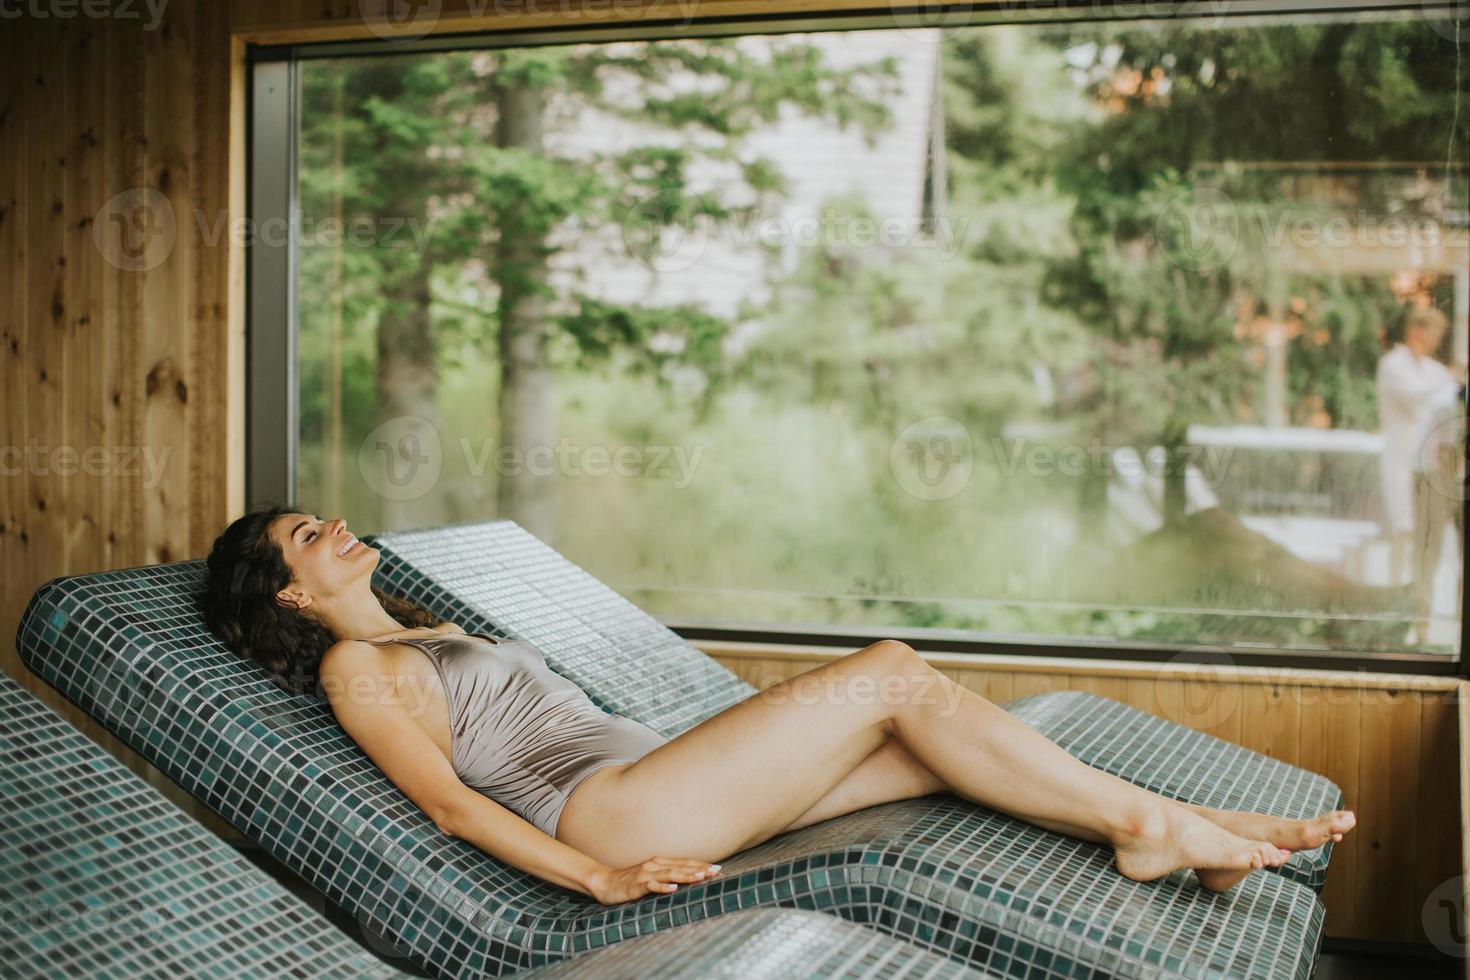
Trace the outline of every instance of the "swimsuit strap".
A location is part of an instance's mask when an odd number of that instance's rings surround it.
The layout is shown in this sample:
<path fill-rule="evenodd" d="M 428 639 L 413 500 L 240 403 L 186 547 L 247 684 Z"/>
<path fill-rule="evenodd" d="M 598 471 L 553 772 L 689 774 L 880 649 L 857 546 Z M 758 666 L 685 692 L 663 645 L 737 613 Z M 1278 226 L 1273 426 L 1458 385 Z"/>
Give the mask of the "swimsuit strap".
<path fill-rule="evenodd" d="M 455 633 L 451 632 L 437 634 L 430 636 L 401 637 L 377 640 L 365 640 L 365 642 L 376 644 L 402 642 L 416 645 L 420 642 L 453 638 L 467 639 L 475 637 L 489 640 L 495 646 L 505 645 L 506 641 L 502 641 L 495 637 L 480 633 Z"/>

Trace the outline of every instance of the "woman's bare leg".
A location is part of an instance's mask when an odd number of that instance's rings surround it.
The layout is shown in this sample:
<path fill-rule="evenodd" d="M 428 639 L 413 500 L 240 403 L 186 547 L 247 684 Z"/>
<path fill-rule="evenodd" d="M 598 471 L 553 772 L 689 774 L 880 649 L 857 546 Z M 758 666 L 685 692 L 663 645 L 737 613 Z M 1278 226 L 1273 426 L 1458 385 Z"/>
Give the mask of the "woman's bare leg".
<path fill-rule="evenodd" d="M 1242 838 L 1268 842 L 1279 848 L 1290 850 L 1309 850 L 1323 845 L 1329 840 L 1340 842 L 1356 823 L 1352 811 L 1331 811 L 1308 819 L 1293 819 L 1243 811 L 1228 811 L 1180 801 L 1170 801 Z M 945 677 L 944 682 L 958 690 L 960 697 L 968 698 L 999 711 L 1003 710 Z"/>
<path fill-rule="evenodd" d="M 610 864 L 632 864 L 654 853 L 677 854 L 714 861 L 767 839 L 797 821 L 892 736 L 954 793 L 1047 828 L 1114 846 L 1121 873 L 1145 881 L 1183 867 L 1195 867 L 1207 888 L 1227 888 L 1252 868 L 1280 864 L 1290 855 L 1266 842 L 1243 839 L 1176 804 L 1084 764 L 1022 722 L 934 670 L 905 643 L 884 641 L 759 692 L 662 746 L 569 802 L 558 837 Z"/>
<path fill-rule="evenodd" d="M 790 831 L 879 804 L 914 798 L 946 790 L 948 785 L 920 762 L 896 737 L 890 737 L 820 799 L 780 831 Z"/>
<path fill-rule="evenodd" d="M 876 644 L 772 686 L 702 722 L 623 769 L 595 775 L 575 791 L 562 812 L 556 837 L 611 866 L 628 866 L 655 854 L 674 854 L 715 862 L 775 835 L 814 804 L 890 737 L 891 704 L 858 702 L 841 694 L 852 682 L 904 669 L 903 658 L 889 644 Z"/>
<path fill-rule="evenodd" d="M 824 796 L 781 832 L 786 832 L 882 803 L 915 798 L 948 789 L 945 783 L 924 765 L 896 738 L 892 738 L 866 758 Z M 1352 811 L 1330 811 L 1311 818 L 1293 819 L 1251 812 L 1222 810 L 1186 802 L 1175 801 L 1180 805 L 1241 837 L 1267 841 L 1281 848 L 1292 850 L 1311 850 L 1331 841 L 1341 841 L 1356 823 Z"/>

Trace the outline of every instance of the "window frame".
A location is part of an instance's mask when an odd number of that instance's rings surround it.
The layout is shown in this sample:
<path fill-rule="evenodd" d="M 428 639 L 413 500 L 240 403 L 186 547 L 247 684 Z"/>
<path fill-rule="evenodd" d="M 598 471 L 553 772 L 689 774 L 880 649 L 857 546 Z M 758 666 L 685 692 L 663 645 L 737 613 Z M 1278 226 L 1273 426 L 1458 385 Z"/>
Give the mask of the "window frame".
<path fill-rule="evenodd" d="M 1332 0 L 1232 0 L 1227 5 L 1208 2 L 1051 2 L 936 4 L 908 11 L 885 8 L 852 11 L 771 13 L 637 20 L 592 26 L 571 25 L 430 35 L 412 40 L 375 39 L 247 46 L 247 215 L 249 228 L 301 227 L 297 191 L 300 99 L 299 64 L 306 60 L 621 41 L 929 27 L 941 29 L 1000 25 L 1217 19 L 1241 22 L 1266 17 L 1443 10 L 1454 14 L 1458 0 L 1386 0 L 1346 4 Z M 851 648 L 890 638 L 902 639 L 929 652 L 1225 666 L 1293 668 L 1470 677 L 1470 616 L 1462 612 L 1460 653 L 1454 657 L 1410 651 L 1387 652 L 1259 646 L 1191 645 L 944 629 L 848 626 L 808 627 L 677 618 L 661 621 L 687 640 Z M 293 233 L 277 244 L 253 236 L 246 246 L 247 399 L 246 404 L 246 497 L 251 506 L 295 500 L 299 444 L 297 242 Z M 1462 598 L 1470 575 L 1469 532 L 1460 541 Z"/>

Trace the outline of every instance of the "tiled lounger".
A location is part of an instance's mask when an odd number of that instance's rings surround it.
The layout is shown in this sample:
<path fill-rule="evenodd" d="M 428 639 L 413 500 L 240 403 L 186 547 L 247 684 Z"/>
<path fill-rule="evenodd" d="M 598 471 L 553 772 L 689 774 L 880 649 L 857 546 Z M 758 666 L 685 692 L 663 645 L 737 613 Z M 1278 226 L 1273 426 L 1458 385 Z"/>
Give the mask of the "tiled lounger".
<path fill-rule="evenodd" d="M 317 913 L 171 803 L 8 676 L 0 672 L 0 866 L 0 974 L 16 977 L 237 977 L 246 975 L 360 978 L 401 975 L 359 947 Z"/>
<path fill-rule="evenodd" d="M 755 693 L 754 688 L 513 522 L 493 521 L 366 537 L 382 553 L 375 584 L 414 598 L 445 617 L 474 628 L 531 640 L 545 653 L 551 666 L 583 687 L 600 706 L 642 722 L 671 737 Z M 1109 699 L 1081 692 L 1053 692 L 1013 701 L 1006 708 L 1089 764 L 1171 798 L 1224 809 L 1248 809 L 1288 817 L 1308 817 L 1343 806 L 1341 789 L 1324 777 Z M 1299 852 L 1277 872 L 1322 891 L 1332 847 Z"/>
<path fill-rule="evenodd" d="M 876 807 L 794 832 L 730 858 L 717 880 L 611 907 L 521 873 L 461 841 L 444 837 L 342 733 L 323 704 L 279 692 L 258 670 L 221 648 L 202 625 L 195 605 L 204 563 L 187 562 L 54 580 L 37 592 L 23 620 L 20 645 L 28 666 L 338 903 L 435 971 L 504 973 L 698 919 L 760 904 L 825 910 L 995 973 L 1033 978 L 1087 975 L 1307 977 L 1315 961 L 1323 913 L 1311 890 L 1277 875 L 1255 874 L 1224 897 L 1202 892 L 1184 872 L 1155 883 L 1138 884 L 1119 877 L 1105 849 L 1041 830 L 942 794 Z M 601 703 L 672 735 L 751 694 L 753 689 L 519 527 L 505 521 L 383 536 L 380 580 L 467 628 L 530 640 Z"/>
<path fill-rule="evenodd" d="M 214 836 L 4 674 L 0 674 L 0 820 L 6 839 L 0 858 L 0 956 L 6 976 L 27 977 L 270 977 L 357 978 L 405 976 L 365 951 L 271 878 Z M 886 935 L 820 913 L 783 909 L 751 909 L 654 934 L 521 974 L 523 980 L 617 980 L 635 976 L 649 980 L 706 980 L 717 977 L 781 980 L 797 975 L 838 980 L 985 980 L 985 975 Z"/>

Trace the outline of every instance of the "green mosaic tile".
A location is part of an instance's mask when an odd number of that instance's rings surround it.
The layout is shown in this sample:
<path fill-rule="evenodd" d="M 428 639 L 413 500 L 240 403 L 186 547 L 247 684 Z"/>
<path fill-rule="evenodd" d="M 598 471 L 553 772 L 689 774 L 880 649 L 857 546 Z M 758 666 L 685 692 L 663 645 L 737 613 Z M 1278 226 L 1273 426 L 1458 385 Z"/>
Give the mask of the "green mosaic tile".
<path fill-rule="evenodd" d="M 0 860 L 0 957 L 6 976 L 74 978 L 85 977 L 395 977 L 404 975 L 364 951 L 271 878 L 215 837 L 4 674 L 0 674 L 0 825 L 8 844 Z M 785 909 L 755 909 L 675 928 L 518 975 L 529 980 L 619 980 L 630 977 L 677 980 L 782 978 L 799 975 L 839 980 L 986 980 L 986 975 L 899 940 L 821 914 Z"/>
<path fill-rule="evenodd" d="M 53 580 L 35 594 L 23 620 L 19 644 L 28 667 L 337 903 L 398 945 L 417 964 L 440 975 L 510 973 L 762 904 L 824 911 L 956 961 L 1005 976 L 1045 978 L 1082 976 L 1309 977 L 1323 927 L 1321 905 L 1311 890 L 1277 875 L 1253 875 L 1225 897 L 1203 892 L 1183 874 L 1145 885 L 1121 878 L 1105 849 L 1040 830 L 944 794 L 872 808 L 782 836 L 727 860 L 720 879 L 612 907 L 517 871 L 462 841 L 446 837 L 370 763 L 317 700 L 282 693 L 255 667 L 231 655 L 209 634 L 196 610 L 204 562 L 188 562 Z M 517 525 L 501 521 L 382 536 L 378 584 L 408 595 L 467 629 L 531 641 L 598 703 L 672 736 L 753 693 L 753 689 Z M 41 628 L 58 611 L 62 625 Z"/>
<path fill-rule="evenodd" d="M 670 737 L 754 694 L 756 689 L 512 522 L 484 522 L 366 537 L 366 541 L 384 551 L 375 582 L 418 600 L 448 619 L 535 642 L 555 670 L 579 684 L 598 705 L 636 720 Z M 1109 699 L 1082 692 L 1058 692 L 1021 699 L 1004 706 L 1087 763 L 1173 799 L 1228 809 L 1251 809 L 1297 819 L 1343 806 L 1341 790 L 1326 778 Z M 1298 853 L 1277 872 L 1322 892 L 1331 852 L 1331 845 Z M 546 596 L 566 605 L 555 617 L 544 614 Z M 665 666 L 642 673 L 630 684 L 628 673 L 651 661 Z M 503 523 L 505 531 L 482 530 Z M 620 656 L 605 656 L 611 645 Z"/>
<path fill-rule="evenodd" d="M 1344 806 L 1342 790 L 1327 778 L 1107 698 L 1084 692 L 1068 691 L 1036 695 L 1005 704 L 1006 709 L 1088 764 L 1173 799 L 1222 809 L 1249 810 L 1293 818 L 1305 818 Z M 1285 865 L 1272 870 L 1322 892 L 1333 846 L 1330 842 L 1317 849 L 1296 852 Z"/>
<path fill-rule="evenodd" d="M 512 521 L 490 521 L 380 535 L 366 540 L 381 551 L 376 584 L 407 595 L 465 628 L 532 640 L 554 669 L 578 683 L 596 703 L 672 736 L 750 696 L 756 690 Z M 1103 848 L 1054 835 L 939 793 L 936 797 L 872 808 L 893 829 L 894 870 L 869 876 L 861 866 L 888 859 L 874 846 L 835 862 L 841 882 L 870 882 L 890 890 L 924 891 L 919 883 L 963 884 L 965 866 L 976 858 L 975 836 L 987 829 L 1004 842 L 993 855 L 999 888 L 991 898 L 1058 931 L 1054 939 L 1008 958 L 1018 976 L 1066 976 L 1091 970 L 1110 944 L 1146 963 L 1169 962 L 1184 976 L 1226 961 L 1225 951 L 1209 949 L 1163 924 L 1134 926 L 1123 902 L 1116 917 L 1104 902 L 1101 918 L 1084 929 L 1099 893 L 1149 895 L 1162 908 L 1203 923 L 1224 908 L 1182 873 L 1171 884 L 1138 885 L 1118 876 Z M 982 916 L 961 930 L 947 912 L 928 927 L 864 916 L 863 895 L 803 871 L 798 877 L 753 880 L 754 903 L 810 904 L 929 943 L 931 947 L 992 968 Z M 1253 962 L 1242 975 L 1306 975 L 1315 961 L 1321 926 L 1321 905 L 1266 876 L 1255 875 L 1245 884 L 1261 889 L 1258 921 L 1242 923 L 1241 934 L 1264 933 L 1283 906 L 1299 905 L 1279 924 L 1297 930 L 1271 961 Z M 1183 727 L 1104 699 L 1087 707 L 1111 706 L 1120 732 L 1111 743 L 1094 732 L 1095 758 L 1126 757 L 1190 733 Z M 1256 766 L 1263 761 L 1278 775 L 1288 770 L 1310 780 L 1317 777 L 1242 751 L 1221 740 L 1200 736 L 1189 745 L 1192 761 L 1203 770 L 1225 774 L 1231 764 L 1249 786 L 1264 787 Z M 1032 837 L 1090 857 L 1089 864 L 1072 869 L 1077 878 L 1043 877 L 1029 887 L 1021 866 L 1006 866 L 1038 848 Z M 853 833 L 859 813 L 777 839 L 800 838 L 805 852 L 869 837 Z M 939 808 L 931 817 L 942 827 L 941 846 L 926 852 L 903 808 Z M 1160 936 L 1187 949 L 1171 959 L 1144 945 L 1118 943 L 1118 934 Z M 1245 916 L 1244 885 L 1232 892 L 1231 914 Z M 1124 775 L 1147 786 L 1164 766 Z M 915 899 L 906 904 L 939 916 L 944 906 Z M 702 672 L 714 675 L 696 683 L 685 680 Z M 741 867 L 760 848 L 734 859 Z M 1081 902 L 1067 901 L 1069 891 L 1081 895 Z M 899 870 L 913 875 L 900 885 Z M 1299 941 L 1299 957 L 1288 952 Z"/>
<path fill-rule="evenodd" d="M 0 854 L 0 974 L 16 977 L 195 977 L 296 976 L 356 978 L 402 975 L 361 949 L 319 915 L 102 750 L 7 675 L 0 672 L 0 831 L 6 843 Z"/>
<path fill-rule="evenodd" d="M 748 909 L 623 942 L 613 947 L 518 975 L 526 980 L 785 980 L 801 977 L 902 978 L 906 980 L 955 980 L 987 976 L 949 959 L 825 914 L 792 909 Z"/>

